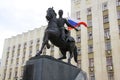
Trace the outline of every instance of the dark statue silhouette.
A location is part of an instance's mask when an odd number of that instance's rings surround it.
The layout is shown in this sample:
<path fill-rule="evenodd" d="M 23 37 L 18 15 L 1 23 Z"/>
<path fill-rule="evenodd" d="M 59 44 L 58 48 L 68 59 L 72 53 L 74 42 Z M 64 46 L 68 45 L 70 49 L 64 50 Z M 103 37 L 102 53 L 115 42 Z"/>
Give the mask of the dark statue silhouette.
<path fill-rule="evenodd" d="M 64 18 L 62 17 L 63 13 L 63 10 L 59 10 L 58 15 L 59 13 L 59 18 L 57 20 L 57 24 L 60 30 L 62 39 L 65 41 L 67 37 L 68 40 L 70 38 L 70 34 L 68 30 L 65 29 L 64 24 L 66 24 L 66 25 L 71 27 L 75 29 L 76 30 L 78 29 L 74 28 L 75 27 L 68 23 L 68 21 Z M 73 40 L 75 39 L 71 40 L 69 41 L 75 41 Z M 68 37 L 69 37 L 69 38 L 68 39 Z"/>
<path fill-rule="evenodd" d="M 42 51 L 46 44 L 47 48 L 50 48 L 50 46 L 48 42 L 50 40 L 52 44 L 58 47 L 61 52 L 63 56 L 57 59 L 60 59 L 58 60 L 66 59 L 66 52 L 69 51 L 70 55 L 70 57 L 68 59 L 68 63 L 72 62 L 71 61 L 71 59 L 74 55 L 74 59 L 77 64 L 77 47 L 76 47 L 74 38 L 70 36 L 69 31 L 68 32 L 65 28 L 64 30 L 64 25 L 65 23 L 71 27 L 73 28 L 73 26 L 68 23 L 66 19 L 62 18 L 63 11 L 62 13 L 62 11 L 60 12 L 59 10 L 59 17 L 57 20 L 56 15 L 56 14 L 54 10 L 52 9 L 54 8 L 48 8 L 46 18 L 48 21 L 48 25 L 46 29 L 45 29 L 43 41 L 40 51 L 35 55 L 38 56 L 42 53 Z M 76 27 L 75 30 L 77 30 Z"/>

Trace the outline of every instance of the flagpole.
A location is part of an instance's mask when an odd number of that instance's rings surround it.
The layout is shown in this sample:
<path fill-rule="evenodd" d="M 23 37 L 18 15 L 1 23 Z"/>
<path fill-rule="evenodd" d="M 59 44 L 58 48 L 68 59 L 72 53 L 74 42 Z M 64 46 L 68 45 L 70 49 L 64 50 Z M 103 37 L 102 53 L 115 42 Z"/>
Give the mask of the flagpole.
<path fill-rule="evenodd" d="M 67 20 L 69 17 L 69 12 L 67 12 Z"/>

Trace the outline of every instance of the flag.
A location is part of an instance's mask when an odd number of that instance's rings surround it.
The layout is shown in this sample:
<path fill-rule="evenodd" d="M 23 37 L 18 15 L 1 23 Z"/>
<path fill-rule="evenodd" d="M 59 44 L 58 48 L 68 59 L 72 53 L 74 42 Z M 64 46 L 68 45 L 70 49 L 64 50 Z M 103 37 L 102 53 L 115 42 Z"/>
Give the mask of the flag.
<path fill-rule="evenodd" d="M 83 26 L 87 27 L 87 24 L 85 22 L 77 20 L 69 19 L 68 20 L 69 24 L 70 24 L 75 27 L 79 27 L 81 25 L 85 25 Z M 68 30 L 70 30 L 74 28 L 68 27 Z"/>

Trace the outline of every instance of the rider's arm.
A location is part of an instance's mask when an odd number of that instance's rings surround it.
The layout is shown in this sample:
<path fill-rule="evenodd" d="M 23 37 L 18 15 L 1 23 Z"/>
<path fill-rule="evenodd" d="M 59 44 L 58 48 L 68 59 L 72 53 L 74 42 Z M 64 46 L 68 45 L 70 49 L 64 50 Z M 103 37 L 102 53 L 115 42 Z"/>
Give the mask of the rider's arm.
<path fill-rule="evenodd" d="M 64 19 L 66 24 L 68 27 L 75 28 L 75 27 L 70 24 L 66 19 Z"/>
<path fill-rule="evenodd" d="M 65 19 L 65 22 L 67 26 L 73 28 L 77 31 L 79 30 L 77 29 L 73 26 Z"/>

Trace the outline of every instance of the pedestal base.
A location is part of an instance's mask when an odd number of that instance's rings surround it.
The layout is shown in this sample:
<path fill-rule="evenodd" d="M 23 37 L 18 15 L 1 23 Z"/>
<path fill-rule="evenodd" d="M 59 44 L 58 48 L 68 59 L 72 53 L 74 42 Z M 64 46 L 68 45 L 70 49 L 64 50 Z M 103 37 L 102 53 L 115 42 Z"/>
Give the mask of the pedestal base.
<path fill-rule="evenodd" d="M 34 57 L 27 61 L 26 65 L 24 69 L 24 71 L 23 80 L 87 80 L 86 75 L 83 71 L 75 66 L 72 65 L 64 62 L 62 61 L 57 60 L 52 57 L 48 56 L 40 56 L 38 57 Z"/>

